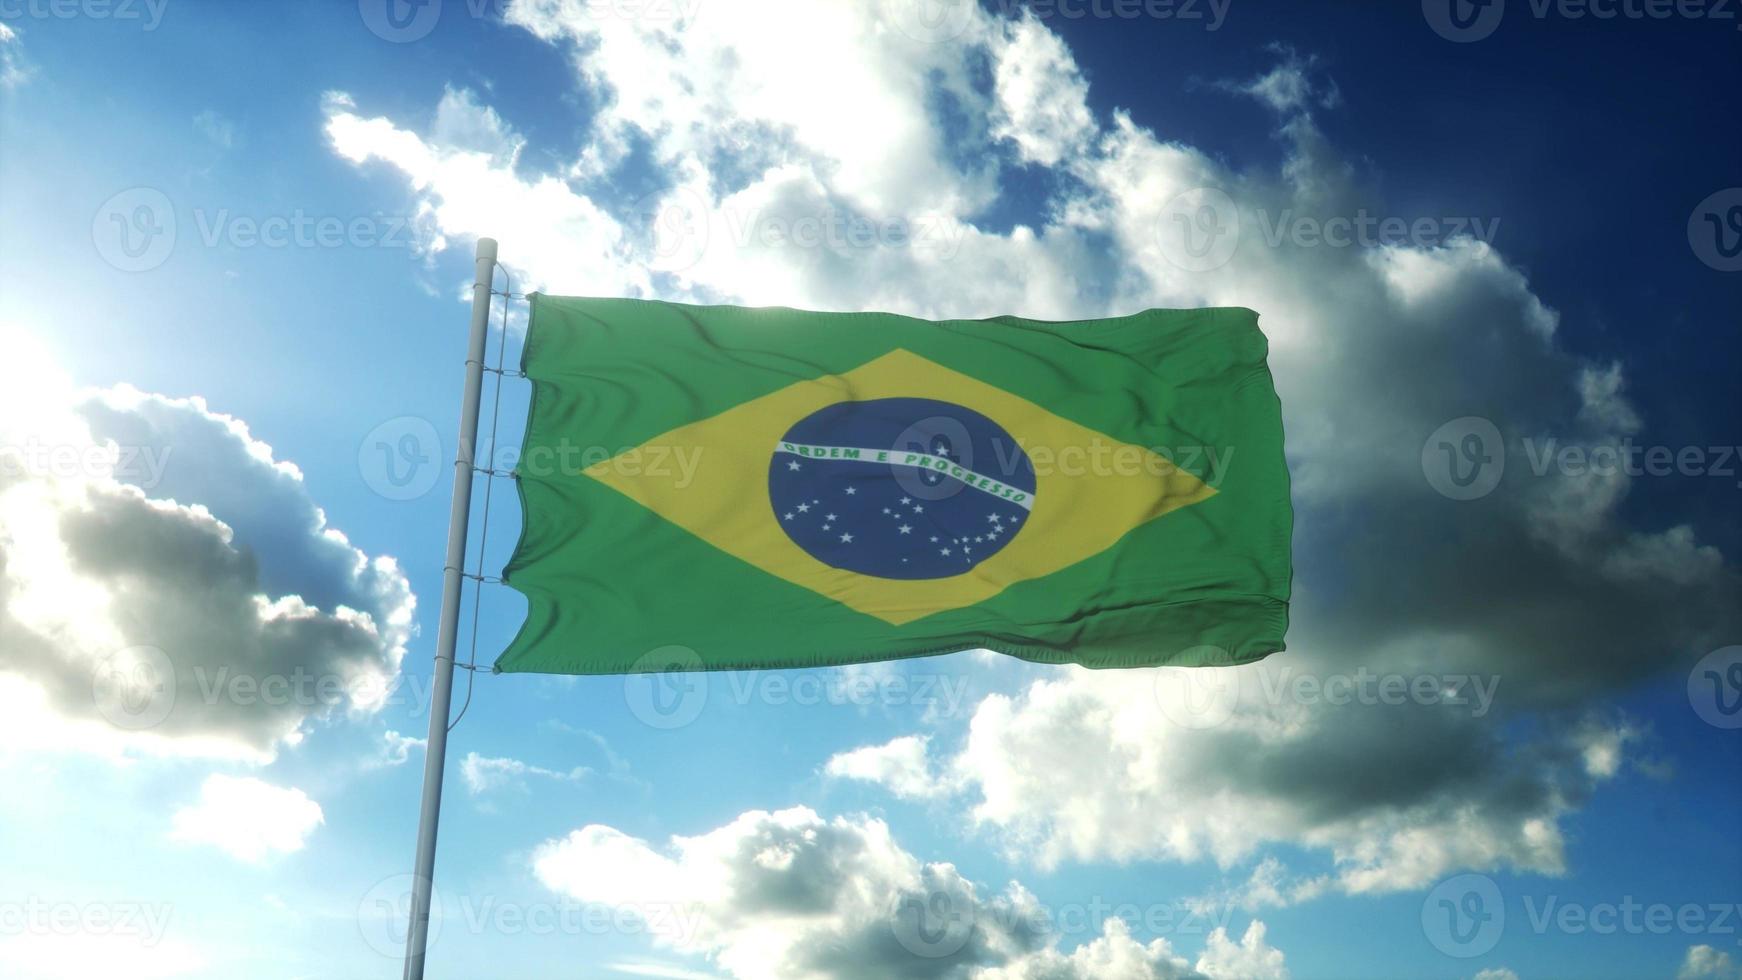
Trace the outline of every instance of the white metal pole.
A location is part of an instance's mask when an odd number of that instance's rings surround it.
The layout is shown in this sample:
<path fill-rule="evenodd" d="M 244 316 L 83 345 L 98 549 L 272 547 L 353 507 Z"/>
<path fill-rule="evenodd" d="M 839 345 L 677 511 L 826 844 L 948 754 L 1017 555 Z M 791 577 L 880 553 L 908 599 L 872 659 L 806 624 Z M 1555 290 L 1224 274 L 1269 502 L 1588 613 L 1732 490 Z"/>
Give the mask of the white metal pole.
<path fill-rule="evenodd" d="M 462 587 L 467 547 L 467 533 L 474 476 L 474 462 L 494 268 L 497 260 L 497 241 L 483 237 L 476 242 L 475 277 L 462 409 L 456 456 L 433 681 L 421 807 L 404 972 L 404 980 L 423 980 L 440 804 L 441 800 Z"/>

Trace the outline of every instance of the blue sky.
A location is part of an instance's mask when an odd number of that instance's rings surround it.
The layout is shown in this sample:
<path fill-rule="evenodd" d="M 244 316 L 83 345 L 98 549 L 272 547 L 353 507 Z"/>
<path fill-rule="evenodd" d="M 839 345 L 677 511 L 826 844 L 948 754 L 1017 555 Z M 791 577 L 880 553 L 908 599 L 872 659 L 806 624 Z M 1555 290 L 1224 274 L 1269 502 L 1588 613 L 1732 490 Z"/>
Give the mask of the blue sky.
<path fill-rule="evenodd" d="M 397 34 L 374 3 L 101 5 L 0 3 L 0 329 L 6 333 L 0 445 L 24 466 L 0 473 L 0 972 L 7 976 L 386 977 L 398 969 L 391 921 L 409 871 L 437 601 L 473 242 L 496 236 L 517 289 L 945 316 L 1098 317 L 1155 306 L 1249 305 L 1270 335 L 1296 487 L 1296 605 L 1290 652 L 1209 682 L 1173 671 L 1087 673 L 965 653 L 883 667 L 716 675 L 679 689 L 679 717 L 649 709 L 647 680 L 482 675 L 451 742 L 430 975 L 742 977 L 1742 977 L 1742 755 L 1726 670 L 1739 659 L 1736 385 L 1742 288 L 1723 221 L 1741 204 L 1738 21 L 1728 15 L 1579 17 L 1570 5 L 1512 1 L 1486 36 L 1455 42 L 1435 29 L 1437 0 L 1388 8 L 1304 4 L 960 6 L 738 4 L 435 3 Z M 1370 676 L 1495 684 L 1493 704 L 1327 702 L 1311 686 Z M 745 233 L 847 214 L 900 222 L 918 244 L 802 248 Z M 1492 424 L 1506 468 L 1489 492 L 1461 501 L 1430 447 L 1472 432 L 1471 417 Z M 973 923 L 944 956 L 918 956 L 903 901 L 944 896 Z M 1667 474 L 1590 472 L 1556 452 L 1689 451 Z M 519 626 L 519 596 L 485 588 L 477 655 L 488 662 Z M 1205 264 L 1169 234 L 1204 205 L 1232 250 Z M 1702 917 L 1695 927 L 1581 926 L 1631 904 Z M 498 567 L 518 527 L 513 494 L 496 493 L 484 566 Z M 1323 235 L 1362 215 L 1416 230 L 1338 248 Z M 173 676 L 175 698 L 116 701 L 113 677 Z M 1447 931 L 1441 900 L 1505 917 L 1497 933 Z M 500 447 L 511 464 L 526 393 L 507 383 Z M 274 698 L 246 686 L 271 679 L 336 685 Z M 1181 714 L 1181 690 L 1208 682 L 1213 711 Z M 1019 927 L 1039 907 L 1057 924 L 1042 936 Z"/>

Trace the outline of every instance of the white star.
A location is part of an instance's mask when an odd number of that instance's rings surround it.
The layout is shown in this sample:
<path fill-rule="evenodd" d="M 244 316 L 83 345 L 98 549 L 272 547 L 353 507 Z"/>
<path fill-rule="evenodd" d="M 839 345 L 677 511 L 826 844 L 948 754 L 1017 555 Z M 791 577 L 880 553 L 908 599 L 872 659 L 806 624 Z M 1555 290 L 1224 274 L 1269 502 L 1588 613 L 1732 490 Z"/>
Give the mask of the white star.
<path fill-rule="evenodd" d="M 933 544 L 939 541 L 938 536 L 930 536 L 930 540 Z"/>
<path fill-rule="evenodd" d="M 985 539 L 981 536 L 977 536 L 973 539 L 976 543 L 981 542 Z"/>
<path fill-rule="evenodd" d="M 915 505 L 913 509 L 915 513 L 920 513 L 924 511 L 923 505 Z"/>
<path fill-rule="evenodd" d="M 905 496 L 901 498 L 900 502 L 903 506 L 911 503 L 911 498 Z"/>
<path fill-rule="evenodd" d="M 809 511 L 811 505 L 802 503 L 797 507 L 797 511 L 801 513 L 805 513 Z"/>
<path fill-rule="evenodd" d="M 837 515 L 831 513 L 826 516 L 825 520 L 832 522 L 837 519 Z"/>
<path fill-rule="evenodd" d="M 951 549 L 947 548 L 942 548 L 944 549 L 940 549 L 940 554 L 944 556 L 949 556 L 951 553 Z"/>
<path fill-rule="evenodd" d="M 789 520 L 794 520 L 794 514 L 790 511 L 784 514 L 784 519 Z"/>
<path fill-rule="evenodd" d="M 800 464 L 796 461 L 790 461 L 788 465 L 789 471 L 797 471 L 801 469 Z"/>
<path fill-rule="evenodd" d="M 1000 518 L 997 514 L 993 513 L 988 515 L 988 521 L 994 523 L 998 522 Z"/>
<path fill-rule="evenodd" d="M 851 486 L 846 488 L 845 493 L 848 495 L 852 495 L 856 494 L 856 488 Z"/>
<path fill-rule="evenodd" d="M 885 514 L 892 514 L 891 508 L 886 507 L 881 510 Z"/>
<path fill-rule="evenodd" d="M 842 543 L 851 543 L 853 540 L 853 536 L 849 533 L 845 533 L 839 537 Z"/>
<path fill-rule="evenodd" d="M 822 530 L 828 531 L 832 529 L 832 525 L 826 523 L 822 526 Z"/>
<path fill-rule="evenodd" d="M 903 534 L 907 534 L 911 532 L 911 526 L 903 524 L 899 528 L 899 533 Z"/>

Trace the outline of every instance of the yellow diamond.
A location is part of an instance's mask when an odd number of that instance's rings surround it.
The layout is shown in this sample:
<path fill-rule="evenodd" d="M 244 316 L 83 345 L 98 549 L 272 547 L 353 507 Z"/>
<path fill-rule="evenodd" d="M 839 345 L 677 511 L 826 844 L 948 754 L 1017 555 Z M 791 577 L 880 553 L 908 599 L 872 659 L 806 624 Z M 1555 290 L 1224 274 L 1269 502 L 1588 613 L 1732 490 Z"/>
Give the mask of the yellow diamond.
<path fill-rule="evenodd" d="M 1062 418 L 1035 403 L 899 348 L 843 374 L 797 382 L 703 420 L 681 426 L 583 472 L 725 552 L 761 570 L 894 625 L 981 602 L 1017 583 L 1049 575 L 1101 552 L 1144 523 L 1214 495 L 1214 489 L 1146 447 L 1132 445 Z M 998 422 L 1028 452 L 1037 476 L 1032 509 L 1023 530 L 995 554 L 961 574 L 945 578 L 905 580 L 876 577 L 830 566 L 812 556 L 786 534 L 765 495 L 773 450 L 795 421 L 834 403 L 890 398 L 934 399 L 940 394 Z M 623 464 L 675 451 L 697 461 L 693 470 Z"/>

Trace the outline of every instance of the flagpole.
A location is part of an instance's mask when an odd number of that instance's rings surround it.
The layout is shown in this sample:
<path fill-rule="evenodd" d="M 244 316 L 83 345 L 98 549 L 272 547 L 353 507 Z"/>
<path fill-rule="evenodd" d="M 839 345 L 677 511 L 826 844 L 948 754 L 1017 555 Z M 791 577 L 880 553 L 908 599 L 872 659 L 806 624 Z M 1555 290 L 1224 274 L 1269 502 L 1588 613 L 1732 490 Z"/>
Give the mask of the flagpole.
<path fill-rule="evenodd" d="M 423 980 L 440 804 L 441 800 L 463 576 L 474 473 L 474 460 L 497 241 L 480 237 L 476 247 L 472 308 L 461 419 L 456 454 L 431 701 L 422 796 L 403 980 Z"/>

